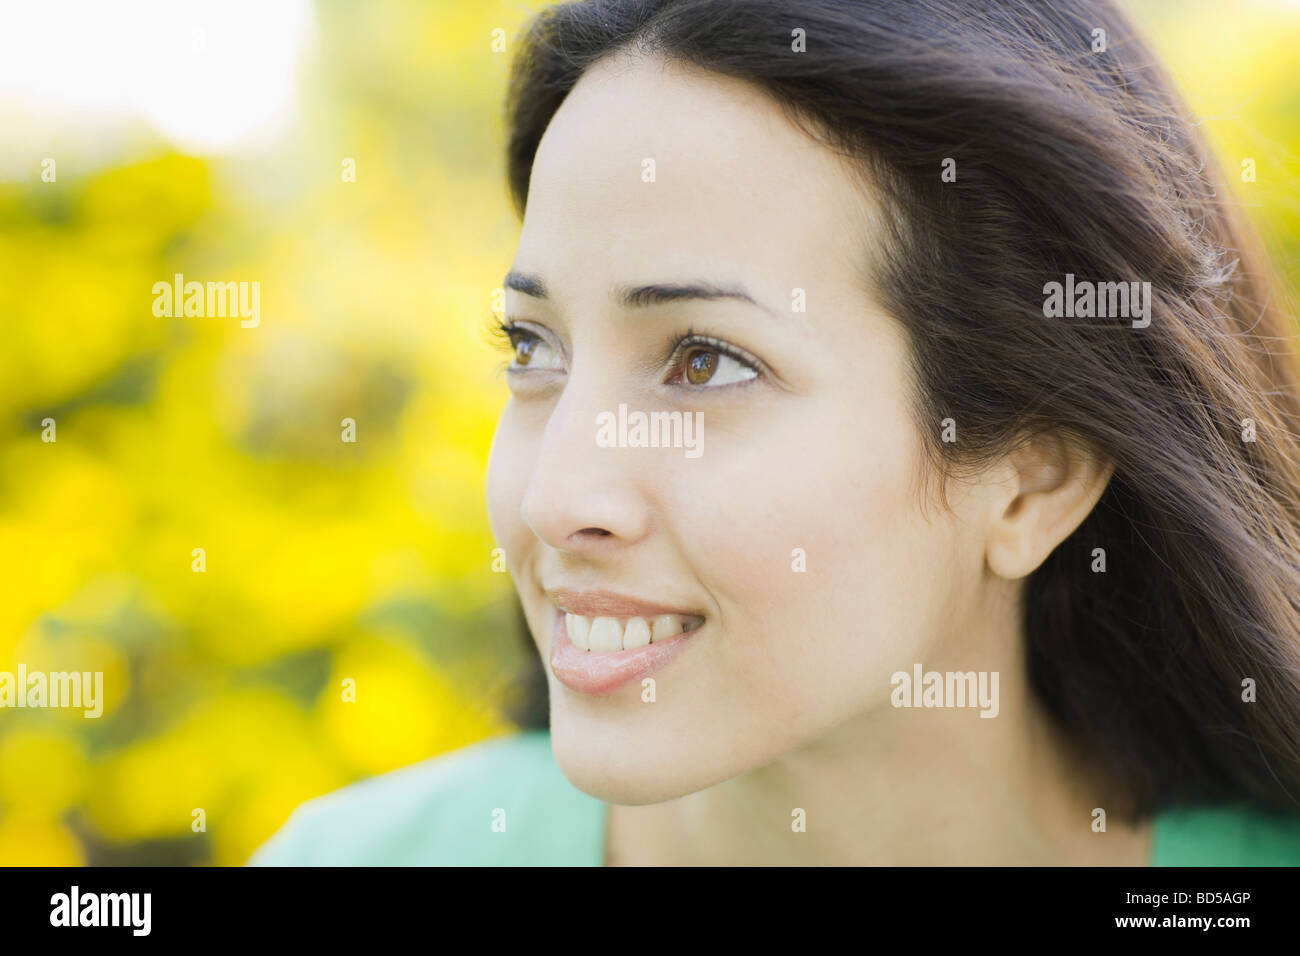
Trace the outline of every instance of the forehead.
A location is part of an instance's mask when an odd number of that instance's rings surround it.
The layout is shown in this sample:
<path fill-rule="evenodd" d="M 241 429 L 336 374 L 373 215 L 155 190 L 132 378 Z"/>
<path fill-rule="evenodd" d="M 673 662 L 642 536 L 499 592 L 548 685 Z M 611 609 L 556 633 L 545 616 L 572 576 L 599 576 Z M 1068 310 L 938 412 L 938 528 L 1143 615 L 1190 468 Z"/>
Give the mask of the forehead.
<path fill-rule="evenodd" d="M 770 96 L 752 84 L 655 57 L 618 54 L 589 67 L 556 113 L 542 140 L 535 158 L 517 264 L 551 276 L 557 299 L 593 284 L 708 272 L 744 281 L 777 302 L 789 300 L 791 288 L 833 290 L 855 284 L 864 249 L 871 247 L 875 206 L 846 161 L 793 125 Z"/>

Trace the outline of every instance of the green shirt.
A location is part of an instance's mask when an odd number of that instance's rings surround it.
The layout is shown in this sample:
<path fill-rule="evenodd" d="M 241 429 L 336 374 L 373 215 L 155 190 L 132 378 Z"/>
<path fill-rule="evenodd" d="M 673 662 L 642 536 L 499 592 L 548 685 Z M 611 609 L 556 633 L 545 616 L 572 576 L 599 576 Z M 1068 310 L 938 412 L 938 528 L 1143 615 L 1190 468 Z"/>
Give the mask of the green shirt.
<path fill-rule="evenodd" d="M 531 731 L 492 739 L 358 783 L 304 803 L 248 863 L 263 866 L 327 865 L 579 865 L 598 866 L 603 863 L 606 805 L 574 788 L 555 765 L 547 732 Z M 1300 818 L 1234 807 L 1167 810 L 1154 818 L 1153 866 L 1229 866 L 1300 865 Z"/>

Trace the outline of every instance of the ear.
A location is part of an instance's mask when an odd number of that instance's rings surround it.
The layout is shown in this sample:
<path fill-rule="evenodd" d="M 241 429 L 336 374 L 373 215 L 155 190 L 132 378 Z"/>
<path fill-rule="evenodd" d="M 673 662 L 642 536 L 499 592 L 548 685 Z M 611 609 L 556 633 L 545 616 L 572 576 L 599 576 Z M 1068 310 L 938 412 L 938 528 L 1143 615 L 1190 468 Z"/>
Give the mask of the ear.
<path fill-rule="evenodd" d="M 995 468 L 997 484 L 986 547 L 986 562 L 995 575 L 1015 580 L 1029 574 L 1082 523 L 1101 497 L 1113 473 L 1114 465 L 1080 444 L 1054 433 L 1031 437 L 1012 452 Z"/>

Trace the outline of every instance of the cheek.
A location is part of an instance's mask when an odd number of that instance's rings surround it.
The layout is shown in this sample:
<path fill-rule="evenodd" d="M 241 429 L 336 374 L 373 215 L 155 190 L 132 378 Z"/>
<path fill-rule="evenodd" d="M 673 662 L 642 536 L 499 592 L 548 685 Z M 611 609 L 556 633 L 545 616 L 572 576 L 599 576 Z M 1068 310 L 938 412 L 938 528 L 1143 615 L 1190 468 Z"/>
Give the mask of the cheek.
<path fill-rule="evenodd" d="M 846 709 L 889 696 L 889 679 L 900 658 L 915 659 L 936 632 L 935 603 L 945 580 L 943 526 L 923 518 L 914 485 L 920 448 L 913 421 L 902 412 L 862 414 L 862 403 L 828 403 L 793 410 L 789 419 L 771 418 L 761 432 L 752 432 L 729 447 L 715 441 L 708 472 L 700 472 L 693 499 L 709 509 L 680 531 L 691 553 L 700 555 L 696 572 L 720 603 L 730 675 L 748 686 L 749 699 L 805 712 L 821 707 Z"/>
<path fill-rule="evenodd" d="M 493 439 L 488 464 L 486 486 L 486 500 L 490 525 L 497 545 L 505 550 L 509 568 L 513 574 L 517 568 L 523 568 L 530 557 L 531 542 L 535 540 L 522 518 L 521 505 L 530 472 L 533 451 L 528 434 L 508 405 L 503 412 Z"/>
<path fill-rule="evenodd" d="M 521 508 L 536 453 L 536 434 L 517 412 L 511 404 L 503 412 L 493 439 L 486 476 L 486 495 L 489 520 L 496 545 L 505 551 L 507 568 L 524 608 L 530 636 L 541 653 L 545 648 L 550 626 L 549 616 L 540 616 L 535 595 L 520 586 L 531 579 L 540 542 L 523 519 Z"/>

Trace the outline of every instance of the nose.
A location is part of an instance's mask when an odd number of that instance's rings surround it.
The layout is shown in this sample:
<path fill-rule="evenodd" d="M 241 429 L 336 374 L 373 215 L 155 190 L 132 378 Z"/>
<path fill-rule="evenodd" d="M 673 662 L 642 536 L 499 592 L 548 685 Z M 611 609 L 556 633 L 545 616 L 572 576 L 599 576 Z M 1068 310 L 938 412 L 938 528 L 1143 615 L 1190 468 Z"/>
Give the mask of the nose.
<path fill-rule="evenodd" d="M 522 518 L 540 540 L 558 550 L 591 557 L 630 545 L 644 538 L 650 529 L 650 508 L 644 492 L 647 462 L 632 449 L 597 445 L 597 416 L 602 410 L 617 408 L 617 400 L 611 404 L 601 396 L 609 394 L 571 378 L 553 409 L 543 433 L 521 505 Z"/>

